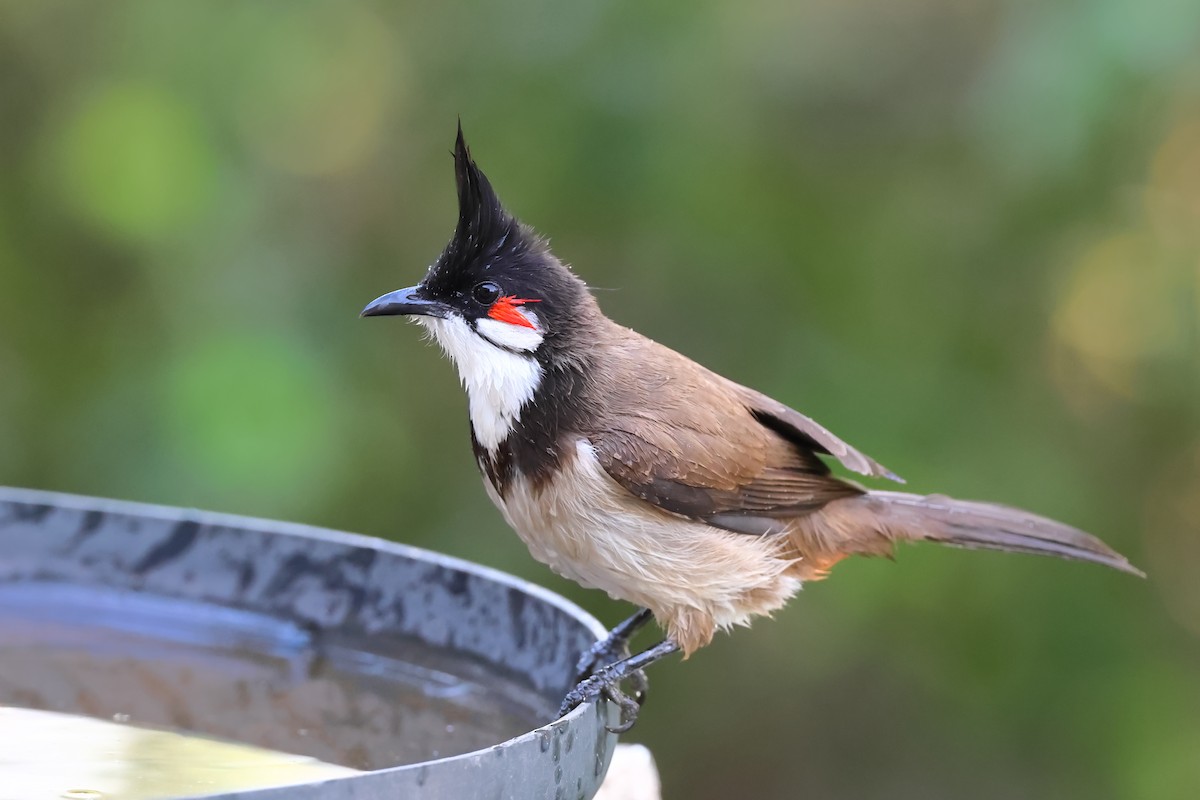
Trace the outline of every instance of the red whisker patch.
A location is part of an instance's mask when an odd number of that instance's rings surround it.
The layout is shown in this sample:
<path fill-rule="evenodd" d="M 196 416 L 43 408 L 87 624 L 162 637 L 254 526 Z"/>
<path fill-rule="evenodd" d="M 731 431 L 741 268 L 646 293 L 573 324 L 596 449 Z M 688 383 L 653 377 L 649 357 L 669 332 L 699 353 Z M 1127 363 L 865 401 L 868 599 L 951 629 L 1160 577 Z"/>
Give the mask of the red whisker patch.
<path fill-rule="evenodd" d="M 488 311 L 488 316 L 495 320 L 532 329 L 536 328 L 525 316 L 518 311 L 517 307 L 529 303 L 536 303 L 541 301 L 537 299 L 525 299 L 512 296 L 502 296 L 495 301 Z"/>

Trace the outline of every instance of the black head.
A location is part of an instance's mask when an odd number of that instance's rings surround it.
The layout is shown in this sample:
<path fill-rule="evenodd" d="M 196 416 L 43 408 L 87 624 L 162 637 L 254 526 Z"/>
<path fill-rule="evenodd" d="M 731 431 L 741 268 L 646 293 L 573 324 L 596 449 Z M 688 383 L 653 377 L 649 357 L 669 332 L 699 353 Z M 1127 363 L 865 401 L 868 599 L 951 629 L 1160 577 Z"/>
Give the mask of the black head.
<path fill-rule="evenodd" d="M 457 324 L 460 319 L 471 331 L 504 349 L 534 353 L 570 331 L 590 299 L 583 282 L 551 254 L 544 239 L 504 210 L 488 179 L 472 159 L 459 125 L 454 155 L 459 209 L 458 221 L 453 237 L 418 285 L 378 297 L 363 310 L 361 316 L 402 315 L 447 320 Z"/>

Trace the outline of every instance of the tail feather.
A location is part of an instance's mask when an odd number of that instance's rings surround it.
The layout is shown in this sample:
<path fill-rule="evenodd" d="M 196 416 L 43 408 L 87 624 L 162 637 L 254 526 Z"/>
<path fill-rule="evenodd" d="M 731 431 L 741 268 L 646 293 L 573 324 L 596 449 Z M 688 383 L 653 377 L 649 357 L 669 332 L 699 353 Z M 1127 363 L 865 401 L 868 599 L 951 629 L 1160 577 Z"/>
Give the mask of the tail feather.
<path fill-rule="evenodd" d="M 842 502 L 857 503 L 869 510 L 876 521 L 876 533 L 892 540 L 924 540 L 967 549 L 985 549 L 1050 556 L 1096 563 L 1141 577 L 1146 576 L 1124 557 L 1095 537 L 1078 529 L 1023 510 L 995 504 L 960 500 L 938 495 L 922 496 L 898 492 L 874 492 Z"/>

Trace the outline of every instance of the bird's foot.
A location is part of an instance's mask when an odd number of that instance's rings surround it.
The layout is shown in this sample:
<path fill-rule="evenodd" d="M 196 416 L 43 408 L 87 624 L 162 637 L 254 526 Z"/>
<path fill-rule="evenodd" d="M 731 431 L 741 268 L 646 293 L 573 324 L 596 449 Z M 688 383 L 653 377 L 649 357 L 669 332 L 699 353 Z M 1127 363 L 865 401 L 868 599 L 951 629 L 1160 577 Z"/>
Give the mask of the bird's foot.
<path fill-rule="evenodd" d="M 628 659 L 630 655 L 630 638 L 652 618 L 649 609 L 643 609 L 618 625 L 602 640 L 595 643 L 582 654 L 576 666 L 575 682 L 580 685 L 609 666 Z M 633 701 L 639 706 L 644 703 L 648 690 L 648 680 L 642 670 L 638 669 L 630 672 L 627 676 L 632 683 L 633 693 Z"/>
<path fill-rule="evenodd" d="M 582 655 L 577 665 L 575 681 L 579 686 L 604 671 L 607 667 L 629 658 L 631 654 L 627 639 L 615 639 L 611 637 L 596 643 Z M 640 707 L 645 701 L 649 686 L 648 679 L 642 669 L 630 671 L 627 676 L 632 688 L 631 699 Z"/>
<path fill-rule="evenodd" d="M 607 727 L 610 732 L 621 733 L 630 730 L 637 720 L 642 703 L 623 693 L 620 688 L 621 682 L 627 679 L 638 681 L 643 700 L 646 686 L 646 678 L 642 671 L 644 667 L 678 650 L 678 645 L 668 639 L 639 654 L 619 660 L 602 667 L 578 683 L 565 697 L 560 708 L 559 715 L 563 716 L 581 704 L 594 701 L 604 697 L 616 703 L 621 708 L 620 721 L 616 726 Z"/>
<path fill-rule="evenodd" d="M 628 676 L 632 678 L 635 672 L 641 679 L 641 689 L 633 698 L 621 691 L 620 684 L 624 676 L 606 674 L 606 670 L 601 670 L 580 681 L 565 697 L 560 707 L 559 716 L 564 716 L 579 705 L 598 700 L 603 697 L 617 704 L 620 709 L 620 721 L 615 725 L 606 725 L 606 729 L 612 733 L 624 733 L 631 729 L 636 722 L 643 702 L 646 683 L 644 671 L 636 670 Z"/>

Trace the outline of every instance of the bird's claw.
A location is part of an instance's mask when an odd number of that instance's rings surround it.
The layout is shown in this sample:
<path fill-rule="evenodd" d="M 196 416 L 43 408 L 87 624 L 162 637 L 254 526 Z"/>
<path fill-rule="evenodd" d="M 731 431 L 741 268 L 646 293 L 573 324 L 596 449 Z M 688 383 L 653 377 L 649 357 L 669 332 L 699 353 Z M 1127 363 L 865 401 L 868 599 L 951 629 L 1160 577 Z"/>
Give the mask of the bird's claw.
<path fill-rule="evenodd" d="M 564 716 L 578 706 L 585 703 L 595 701 L 603 697 L 617 704 L 620 709 L 620 722 L 612 726 L 606 725 L 606 729 L 612 733 L 624 733 L 631 729 L 636 723 L 645 694 L 645 675 L 639 670 L 629 675 L 631 679 L 640 675 L 642 686 L 637 695 L 631 697 L 620 690 L 619 686 L 621 678 L 606 674 L 603 670 L 580 681 L 565 697 L 559 709 L 559 717 Z"/>
<path fill-rule="evenodd" d="M 649 608 L 643 608 L 618 625 L 601 641 L 595 643 L 583 653 L 577 664 L 576 686 L 566 695 L 560 709 L 560 716 L 567 714 L 578 705 L 605 697 L 620 707 L 620 722 L 614 726 L 606 726 L 611 733 L 622 733 L 632 728 L 648 693 L 648 680 L 641 667 L 678 648 L 672 643 L 663 643 L 636 657 L 631 657 L 629 642 L 631 637 L 653 617 Z M 620 684 L 627 679 L 631 682 L 632 697 L 621 691 Z"/>
<path fill-rule="evenodd" d="M 576 682 L 578 687 L 592 677 L 599 674 L 611 665 L 630 656 L 628 642 L 622 642 L 614 646 L 609 641 L 598 643 L 583 654 L 577 666 Z M 632 699 L 639 707 L 645 703 L 650 683 L 643 669 L 629 672 L 625 677 L 630 683 L 632 690 Z M 627 695 L 621 695 L 626 699 L 630 699 Z"/>
<path fill-rule="evenodd" d="M 575 680 L 578 689 L 591 678 L 601 673 L 607 668 L 631 656 L 628 636 L 615 632 L 607 638 L 597 642 L 583 652 L 577 664 Z M 625 676 L 630 682 L 632 688 L 632 701 L 639 707 L 644 704 L 648 693 L 649 685 L 648 678 L 643 670 L 639 669 L 630 672 Z M 621 692 L 621 698 L 627 701 L 631 698 Z"/>

